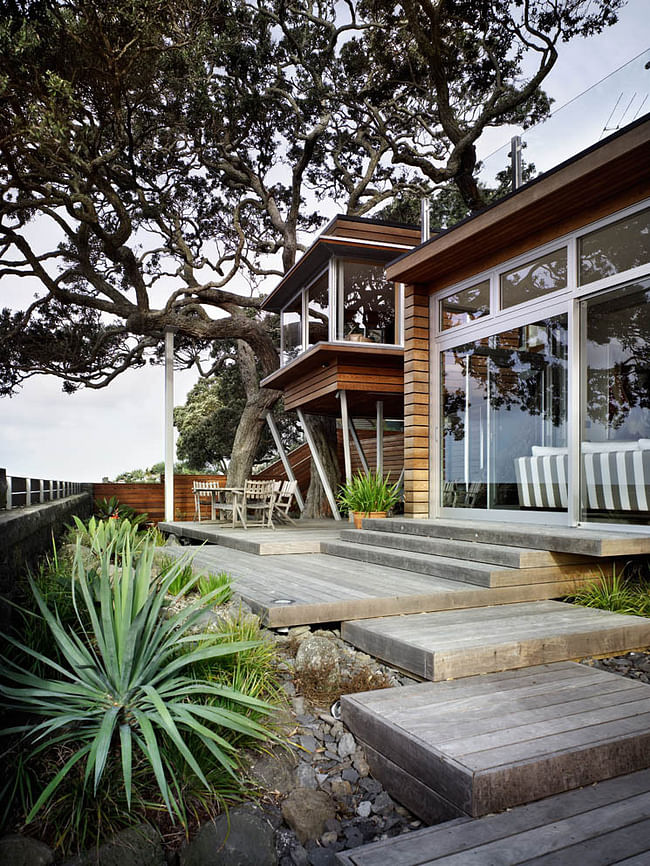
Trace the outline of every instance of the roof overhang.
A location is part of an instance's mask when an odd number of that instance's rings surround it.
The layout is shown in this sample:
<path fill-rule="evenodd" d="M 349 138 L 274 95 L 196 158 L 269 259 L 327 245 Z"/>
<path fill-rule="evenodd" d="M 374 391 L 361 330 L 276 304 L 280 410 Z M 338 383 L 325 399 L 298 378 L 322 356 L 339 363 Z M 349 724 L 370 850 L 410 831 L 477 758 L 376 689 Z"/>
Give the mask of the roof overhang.
<path fill-rule="evenodd" d="M 540 176 L 498 202 L 394 260 L 386 269 L 387 279 L 412 284 L 439 283 L 447 278 L 452 278 L 460 263 L 466 268 L 475 262 L 477 272 L 489 257 L 531 235 L 548 229 L 550 235 L 560 213 L 565 221 L 594 207 L 606 198 L 613 198 L 623 190 L 638 188 L 638 201 L 650 193 L 650 114 L 630 126 Z"/>

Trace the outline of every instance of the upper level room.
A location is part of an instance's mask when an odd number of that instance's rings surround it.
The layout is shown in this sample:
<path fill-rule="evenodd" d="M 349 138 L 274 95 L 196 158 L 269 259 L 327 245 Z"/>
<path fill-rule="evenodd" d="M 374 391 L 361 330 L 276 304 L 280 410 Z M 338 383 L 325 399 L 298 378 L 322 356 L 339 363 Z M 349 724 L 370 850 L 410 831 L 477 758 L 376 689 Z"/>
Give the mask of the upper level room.
<path fill-rule="evenodd" d="M 403 302 L 400 286 L 386 279 L 384 273 L 385 264 L 420 243 L 420 230 L 416 227 L 361 218 L 339 215 L 328 224 L 317 239 L 265 300 L 263 309 L 281 314 L 281 365 L 286 366 L 316 344 L 362 344 L 366 347 L 395 347 L 403 344 Z"/>

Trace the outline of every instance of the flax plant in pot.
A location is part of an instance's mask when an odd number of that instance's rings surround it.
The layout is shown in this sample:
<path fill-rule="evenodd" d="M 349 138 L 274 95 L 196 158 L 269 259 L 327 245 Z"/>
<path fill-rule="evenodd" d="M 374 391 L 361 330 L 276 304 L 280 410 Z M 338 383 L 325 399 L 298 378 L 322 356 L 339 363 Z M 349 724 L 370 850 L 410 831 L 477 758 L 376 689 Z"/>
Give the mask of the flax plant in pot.
<path fill-rule="evenodd" d="M 399 482 L 389 483 L 390 475 L 384 476 L 379 473 L 364 473 L 360 472 L 339 488 L 338 501 L 340 506 L 353 514 L 354 524 L 357 529 L 363 528 L 361 522 L 364 517 L 379 518 L 386 517 L 388 511 L 400 500 Z"/>

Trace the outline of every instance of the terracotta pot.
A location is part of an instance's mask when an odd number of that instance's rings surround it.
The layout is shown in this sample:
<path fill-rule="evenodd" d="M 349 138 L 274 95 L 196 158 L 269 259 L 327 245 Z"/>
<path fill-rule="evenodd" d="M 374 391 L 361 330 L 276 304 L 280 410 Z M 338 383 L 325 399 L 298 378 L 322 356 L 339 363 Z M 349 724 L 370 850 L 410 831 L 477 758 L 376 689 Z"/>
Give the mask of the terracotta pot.
<path fill-rule="evenodd" d="M 378 519 L 387 517 L 387 511 L 373 512 L 361 512 L 355 511 L 353 513 L 354 525 L 356 529 L 362 529 L 362 519 L 367 518 Z"/>

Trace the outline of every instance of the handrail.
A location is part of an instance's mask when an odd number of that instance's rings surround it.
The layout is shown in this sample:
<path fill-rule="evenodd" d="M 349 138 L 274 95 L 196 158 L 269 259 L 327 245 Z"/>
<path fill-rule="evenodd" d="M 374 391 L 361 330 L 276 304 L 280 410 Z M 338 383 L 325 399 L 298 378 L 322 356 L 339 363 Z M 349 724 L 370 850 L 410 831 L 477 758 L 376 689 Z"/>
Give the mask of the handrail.
<path fill-rule="evenodd" d="M 0 468 L 0 510 L 6 510 L 49 502 L 67 497 L 82 492 L 87 489 L 87 485 L 81 482 L 72 482 L 53 479 L 37 479 L 29 477 L 7 475 L 5 469 Z"/>

